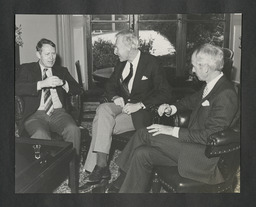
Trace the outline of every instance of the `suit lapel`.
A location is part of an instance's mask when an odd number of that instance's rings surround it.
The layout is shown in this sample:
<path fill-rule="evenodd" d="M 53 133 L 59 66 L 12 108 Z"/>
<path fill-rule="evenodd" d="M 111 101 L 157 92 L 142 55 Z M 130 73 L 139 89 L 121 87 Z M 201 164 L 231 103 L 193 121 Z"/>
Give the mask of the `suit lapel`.
<path fill-rule="evenodd" d="M 36 81 L 38 81 L 42 80 L 42 76 L 41 69 L 38 61 L 35 65 L 36 66 L 32 68 L 35 70 L 33 70 Z"/>
<path fill-rule="evenodd" d="M 127 61 L 123 62 L 119 62 L 121 63 L 119 64 L 117 69 L 118 73 L 118 79 L 120 80 L 122 76 L 123 71 L 127 62 Z"/>
<path fill-rule="evenodd" d="M 210 98 L 214 96 L 215 96 L 216 92 L 217 90 L 218 92 L 218 89 L 223 83 L 226 79 L 225 76 L 222 76 L 217 82 L 208 95 L 204 98 L 199 101 L 199 105 L 196 108 L 190 121 L 189 126 L 191 126 L 191 125 L 195 120 L 197 116 L 199 110 L 202 106 L 202 103 L 206 100 L 212 99 Z M 203 91 L 204 87 L 202 87 L 202 89 L 200 90 L 202 90 L 200 94 L 203 94 Z"/>
<path fill-rule="evenodd" d="M 145 66 L 144 68 L 145 62 L 146 62 L 145 57 L 141 51 L 141 53 L 140 58 L 138 64 L 134 80 L 131 93 L 132 94 L 134 90 L 134 88 L 138 88 L 140 84 L 140 83 L 143 73 Z"/>
<path fill-rule="evenodd" d="M 203 100 L 206 100 L 210 98 L 208 97 L 210 97 L 216 93 L 217 90 L 218 92 L 218 88 L 223 84 L 224 81 L 225 83 L 226 79 L 224 75 L 217 81 L 217 82 L 213 88 L 210 92 Z"/>

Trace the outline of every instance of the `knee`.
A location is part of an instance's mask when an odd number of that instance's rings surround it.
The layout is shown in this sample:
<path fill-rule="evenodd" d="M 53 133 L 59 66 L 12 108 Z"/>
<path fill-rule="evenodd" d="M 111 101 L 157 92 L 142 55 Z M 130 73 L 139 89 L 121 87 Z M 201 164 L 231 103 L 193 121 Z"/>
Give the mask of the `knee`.
<path fill-rule="evenodd" d="M 148 161 L 150 155 L 150 151 L 149 147 L 145 146 L 140 146 L 142 147 L 138 147 L 134 152 L 133 158 L 140 162 L 143 162 L 144 163 Z"/>
<path fill-rule="evenodd" d="M 108 107 L 109 103 L 103 103 L 101 104 L 100 104 L 96 110 L 96 113 L 100 113 L 105 112 L 109 110 L 109 105 Z"/>
<path fill-rule="evenodd" d="M 45 139 L 49 140 L 51 139 L 50 132 L 47 131 L 42 129 L 38 129 L 36 130 L 32 133 L 30 133 L 31 137 L 31 138 L 40 139 Z"/>
<path fill-rule="evenodd" d="M 149 139 L 150 135 L 150 134 L 147 129 L 148 128 L 142 128 L 138 130 L 137 131 L 135 136 L 138 140 L 138 137 L 140 139 L 145 143 L 147 143 Z"/>
<path fill-rule="evenodd" d="M 115 114 L 112 109 L 111 106 L 113 103 L 103 103 L 101 104 L 100 104 L 96 110 L 96 116 L 107 116 L 105 115 L 109 116 L 107 115 L 115 116 Z"/>
<path fill-rule="evenodd" d="M 68 124 L 64 129 L 63 134 L 70 134 L 74 135 L 74 133 L 77 137 L 79 134 L 79 138 L 81 134 L 80 129 L 79 127 L 73 124 Z"/>

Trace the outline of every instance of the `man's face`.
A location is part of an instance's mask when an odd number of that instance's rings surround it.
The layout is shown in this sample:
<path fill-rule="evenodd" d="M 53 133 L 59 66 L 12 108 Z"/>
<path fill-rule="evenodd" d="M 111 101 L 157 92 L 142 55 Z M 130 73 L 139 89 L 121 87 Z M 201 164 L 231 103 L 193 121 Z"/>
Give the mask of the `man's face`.
<path fill-rule="evenodd" d="M 119 36 L 120 37 L 117 37 L 115 45 L 114 54 L 118 56 L 120 61 L 123 62 L 123 61 L 127 61 L 129 57 L 130 50 L 131 48 L 123 43 L 123 39 L 122 41 L 123 38 Z"/>
<path fill-rule="evenodd" d="M 48 44 L 44 44 L 42 48 L 41 47 L 41 51 L 37 52 L 37 56 L 40 60 L 39 61 L 41 65 L 47 68 L 51 68 L 54 64 L 56 59 L 56 52 L 55 48 Z"/>
<path fill-rule="evenodd" d="M 193 64 L 192 72 L 194 72 L 200 81 L 205 81 L 207 76 L 206 70 L 208 70 L 205 68 L 207 67 L 202 65 L 195 60 L 197 59 L 192 57 L 192 66 Z"/>

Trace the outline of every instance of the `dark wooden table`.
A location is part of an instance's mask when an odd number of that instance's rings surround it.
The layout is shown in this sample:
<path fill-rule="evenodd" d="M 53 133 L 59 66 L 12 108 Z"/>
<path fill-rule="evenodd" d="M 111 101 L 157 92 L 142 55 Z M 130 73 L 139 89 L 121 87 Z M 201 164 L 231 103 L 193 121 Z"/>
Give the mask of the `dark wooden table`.
<path fill-rule="evenodd" d="M 26 138 L 15 138 L 15 193 L 52 193 L 55 188 L 58 187 L 69 175 L 69 184 L 72 193 L 77 193 L 78 187 L 78 170 L 76 161 L 75 156 L 75 150 L 70 142 L 59 141 L 53 140 L 45 140 Z M 40 158 L 36 158 L 34 146 L 40 146 Z"/>

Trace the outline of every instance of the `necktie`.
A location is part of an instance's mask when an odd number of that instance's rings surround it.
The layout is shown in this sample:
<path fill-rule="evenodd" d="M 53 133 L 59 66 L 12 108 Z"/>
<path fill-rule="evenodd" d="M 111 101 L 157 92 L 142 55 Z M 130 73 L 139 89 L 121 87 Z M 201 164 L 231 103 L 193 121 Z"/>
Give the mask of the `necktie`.
<path fill-rule="evenodd" d="M 43 89 L 44 91 L 44 98 L 45 110 L 46 114 L 50 116 L 53 112 L 54 108 L 53 107 L 52 97 L 50 91 L 50 89 L 48 88 Z M 47 77 L 46 71 L 48 70 L 47 68 L 43 70 L 43 79 L 44 81 Z"/>
<path fill-rule="evenodd" d="M 130 71 L 128 75 L 122 82 L 122 84 L 127 94 L 129 94 L 129 92 L 128 85 L 130 80 L 133 75 L 133 66 L 130 62 Z"/>
<path fill-rule="evenodd" d="M 206 85 L 203 92 L 202 98 L 205 98 L 208 94 L 208 89 L 207 85 Z"/>

